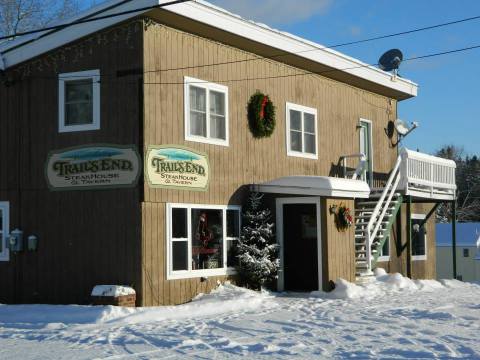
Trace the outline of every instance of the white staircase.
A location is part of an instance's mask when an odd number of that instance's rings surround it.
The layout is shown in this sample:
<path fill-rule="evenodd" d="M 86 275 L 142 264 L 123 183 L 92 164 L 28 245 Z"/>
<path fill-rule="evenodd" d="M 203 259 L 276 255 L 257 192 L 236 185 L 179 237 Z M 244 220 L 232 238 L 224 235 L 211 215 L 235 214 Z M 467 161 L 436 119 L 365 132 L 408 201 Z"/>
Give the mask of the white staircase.
<path fill-rule="evenodd" d="M 389 234 L 397 213 L 400 208 L 402 200 L 402 195 L 396 191 L 401 179 L 400 165 L 403 159 L 399 156 L 385 187 L 381 189 L 376 189 L 372 191 L 370 198 L 364 201 L 358 201 L 356 205 L 355 214 L 355 257 L 356 275 L 361 277 L 371 275 L 374 267 L 379 255 L 379 252 Z"/>

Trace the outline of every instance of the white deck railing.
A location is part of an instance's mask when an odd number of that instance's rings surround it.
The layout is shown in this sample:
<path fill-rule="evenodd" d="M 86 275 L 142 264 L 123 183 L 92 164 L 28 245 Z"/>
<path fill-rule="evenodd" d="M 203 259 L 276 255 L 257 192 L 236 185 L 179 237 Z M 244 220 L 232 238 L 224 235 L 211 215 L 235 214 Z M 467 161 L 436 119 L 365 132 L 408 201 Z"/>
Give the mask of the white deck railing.
<path fill-rule="evenodd" d="M 456 165 L 454 161 L 441 158 L 413 151 L 406 149 L 401 150 L 402 164 L 401 169 L 402 179 L 399 188 L 405 195 L 409 195 L 426 198 L 445 200 L 454 200 L 456 196 L 456 186 L 455 175 Z"/>

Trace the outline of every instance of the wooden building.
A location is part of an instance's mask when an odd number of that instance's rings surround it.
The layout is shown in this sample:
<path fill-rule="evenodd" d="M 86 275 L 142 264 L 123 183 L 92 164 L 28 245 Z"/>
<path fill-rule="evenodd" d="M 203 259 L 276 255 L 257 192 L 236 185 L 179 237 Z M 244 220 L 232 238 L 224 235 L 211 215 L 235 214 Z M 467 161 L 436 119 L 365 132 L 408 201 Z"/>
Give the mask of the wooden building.
<path fill-rule="evenodd" d="M 278 290 L 329 290 L 338 277 L 353 281 L 379 266 L 417 278 L 435 278 L 435 235 L 433 218 L 427 219 L 435 201 L 455 199 L 454 163 L 398 148 L 398 138 L 392 126 L 397 117 L 398 102 L 417 96 L 417 85 L 312 42 L 242 19 L 203 1 L 152 8 L 165 2 L 156 0 L 129 1 L 111 0 L 75 18 L 83 19 L 119 13 L 123 15 L 17 38 L 0 46 L 0 239 L 0 303 L 88 303 L 91 289 L 98 284 L 130 285 L 137 291 L 137 305 L 183 304 L 234 275 L 232 251 L 241 231 L 241 213 L 250 190 L 266 193 L 265 202 L 273 211 L 281 257 Z M 258 91 L 268 96 L 276 109 L 276 125 L 271 137 L 253 137 L 246 112 L 250 98 Z M 351 209 L 354 225 L 342 228 L 339 210 L 345 206 Z"/>

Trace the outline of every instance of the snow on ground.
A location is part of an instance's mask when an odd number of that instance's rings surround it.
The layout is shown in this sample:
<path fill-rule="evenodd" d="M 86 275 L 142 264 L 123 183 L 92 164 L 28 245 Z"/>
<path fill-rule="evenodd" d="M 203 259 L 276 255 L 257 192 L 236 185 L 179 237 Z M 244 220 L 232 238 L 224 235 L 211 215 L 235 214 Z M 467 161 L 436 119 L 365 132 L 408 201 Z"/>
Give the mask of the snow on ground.
<path fill-rule="evenodd" d="M 184 359 L 230 359 L 244 357 L 252 359 L 325 358 L 355 358 L 366 359 L 389 358 L 400 359 L 449 358 L 480 359 L 480 286 L 456 281 L 411 281 L 398 274 L 388 275 L 380 270 L 373 281 L 358 286 L 339 279 L 333 293 L 285 294 L 257 293 L 230 285 L 221 286 L 211 294 L 197 297 L 193 302 L 181 306 L 134 309 L 111 307 L 24 305 L 14 306 L 0 305 L 0 359 Z"/>

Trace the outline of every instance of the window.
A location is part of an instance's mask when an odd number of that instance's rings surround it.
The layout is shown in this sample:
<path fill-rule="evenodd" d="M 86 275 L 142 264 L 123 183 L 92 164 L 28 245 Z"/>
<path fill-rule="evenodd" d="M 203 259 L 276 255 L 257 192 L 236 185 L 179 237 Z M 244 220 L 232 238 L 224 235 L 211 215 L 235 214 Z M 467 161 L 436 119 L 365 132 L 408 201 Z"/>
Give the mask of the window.
<path fill-rule="evenodd" d="M 386 239 L 384 244 L 380 252 L 378 260 L 380 262 L 385 262 L 390 260 L 390 237 L 389 235 Z"/>
<path fill-rule="evenodd" d="M 59 132 L 69 132 L 95 130 L 100 129 L 100 74 L 99 70 L 86 71 L 73 73 L 59 74 Z"/>
<path fill-rule="evenodd" d="M 227 270 L 237 265 L 236 250 L 237 242 L 240 235 L 240 206 L 221 206 L 174 204 L 167 204 L 167 230 L 169 259 L 168 264 L 168 279 L 188 278 L 193 277 L 223 275 L 227 274 Z"/>
<path fill-rule="evenodd" d="M 426 252 L 426 233 L 425 226 L 424 222 L 426 217 L 425 215 L 420 215 L 412 214 L 412 260 L 426 260 L 427 253 Z"/>
<path fill-rule="evenodd" d="M 464 248 L 463 251 L 463 257 L 467 257 L 468 259 L 469 255 L 469 250 L 468 248 Z"/>
<path fill-rule="evenodd" d="M 294 156 L 318 159 L 317 150 L 318 141 L 317 136 L 317 110 L 315 109 L 289 103 L 286 104 L 287 127 L 286 135 L 287 137 L 287 155 Z"/>
<path fill-rule="evenodd" d="M 186 140 L 226 146 L 228 146 L 228 88 L 224 86 L 192 78 L 185 77 L 185 136 Z"/>
<path fill-rule="evenodd" d="M 9 251 L 7 245 L 7 238 L 9 234 L 9 202 L 0 202 L 0 261 L 9 261 Z"/>

